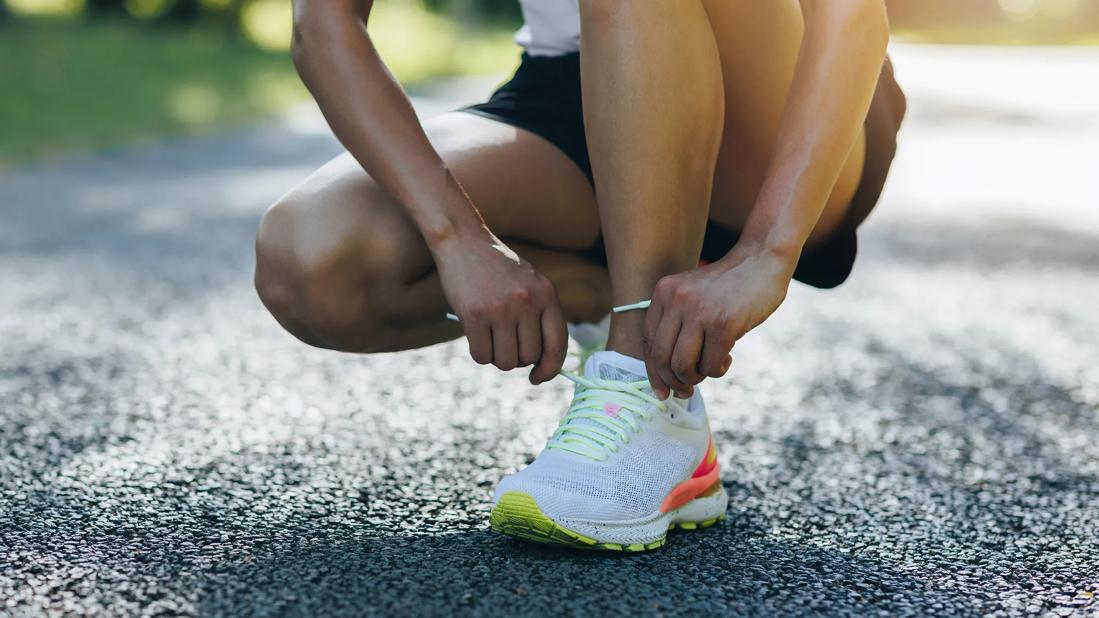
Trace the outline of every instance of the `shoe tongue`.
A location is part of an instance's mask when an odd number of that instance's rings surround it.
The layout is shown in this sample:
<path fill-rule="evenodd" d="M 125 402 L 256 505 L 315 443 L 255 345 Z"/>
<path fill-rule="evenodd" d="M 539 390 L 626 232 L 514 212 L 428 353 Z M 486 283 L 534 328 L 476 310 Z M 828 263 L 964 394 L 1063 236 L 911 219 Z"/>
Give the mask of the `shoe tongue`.
<path fill-rule="evenodd" d="M 643 361 L 629 357 L 613 351 L 599 351 L 591 354 L 584 365 L 583 375 L 604 380 L 624 382 L 635 382 L 648 379 Z M 568 425 L 588 425 L 601 426 L 597 421 L 587 418 L 574 418 L 567 421 Z"/>
<path fill-rule="evenodd" d="M 647 373 L 643 361 L 612 351 L 600 351 L 592 354 L 585 363 L 584 375 L 606 380 L 629 382 L 647 380 Z"/>

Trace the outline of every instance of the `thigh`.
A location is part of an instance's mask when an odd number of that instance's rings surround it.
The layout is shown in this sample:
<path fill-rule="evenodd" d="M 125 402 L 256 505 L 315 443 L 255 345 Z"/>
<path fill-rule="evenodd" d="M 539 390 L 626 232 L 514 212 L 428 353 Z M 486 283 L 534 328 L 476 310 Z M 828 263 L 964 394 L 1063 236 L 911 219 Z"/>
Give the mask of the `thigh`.
<path fill-rule="evenodd" d="M 804 25 L 799 0 L 704 0 L 717 41 L 721 58 L 726 100 L 725 128 L 716 170 L 711 219 L 735 232 L 741 230 L 765 177 L 794 75 L 804 32 Z M 864 141 L 860 139 L 841 175 L 809 243 L 810 247 L 825 238 L 841 224 L 860 180 L 864 155 Z"/>
<path fill-rule="evenodd" d="M 599 239 L 599 220 L 593 191 L 585 175 L 558 149 L 534 134 L 472 114 L 454 112 L 424 122 L 426 132 L 442 159 L 469 195 L 491 230 L 499 236 L 565 252 L 578 252 L 592 247 Z M 345 152 L 322 167 L 292 192 L 298 204 L 306 204 L 297 235 L 320 250 L 335 252 L 358 264 L 400 268 L 399 278 L 410 282 L 434 268 L 427 247 L 405 211 L 374 182 L 353 157 Z"/>

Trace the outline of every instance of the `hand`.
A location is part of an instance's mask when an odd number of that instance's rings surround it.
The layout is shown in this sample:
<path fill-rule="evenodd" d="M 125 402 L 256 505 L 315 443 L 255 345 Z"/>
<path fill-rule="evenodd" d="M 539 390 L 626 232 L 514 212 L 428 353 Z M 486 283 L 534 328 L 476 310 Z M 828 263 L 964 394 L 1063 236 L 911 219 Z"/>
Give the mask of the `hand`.
<path fill-rule="evenodd" d="M 691 397 L 696 386 L 707 377 L 721 377 L 729 370 L 732 361 L 730 353 L 736 341 L 769 317 L 785 299 L 796 262 L 764 252 L 749 252 L 739 256 L 735 248 L 725 259 L 698 269 L 662 278 L 656 285 L 651 305 L 646 315 L 644 345 L 647 372 L 657 397 L 665 400 L 673 389 L 679 397 Z"/>
<path fill-rule="evenodd" d="M 489 232 L 474 238 L 463 238 L 434 249 L 444 293 L 453 310 L 462 319 L 471 355 L 479 364 L 492 364 L 504 371 L 535 365 L 529 376 L 531 384 L 539 384 L 555 377 L 562 367 L 567 351 L 567 327 L 553 284 Z"/>

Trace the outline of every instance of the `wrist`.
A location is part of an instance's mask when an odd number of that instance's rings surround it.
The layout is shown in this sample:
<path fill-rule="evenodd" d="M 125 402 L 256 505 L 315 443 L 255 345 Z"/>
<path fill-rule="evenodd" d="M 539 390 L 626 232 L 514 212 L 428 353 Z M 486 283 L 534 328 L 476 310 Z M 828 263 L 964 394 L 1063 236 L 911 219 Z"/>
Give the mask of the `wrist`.
<path fill-rule="evenodd" d="M 442 217 L 440 221 L 433 222 L 428 225 L 421 226 L 420 231 L 431 253 L 437 255 L 466 244 L 471 240 L 480 237 L 486 237 L 490 235 L 485 227 L 479 221 L 475 224 L 467 221 L 457 221 Z"/>
<path fill-rule="evenodd" d="M 457 181 L 445 166 L 420 173 L 420 179 L 410 190 L 393 195 L 404 207 L 431 252 L 435 253 L 452 245 L 461 244 L 465 239 L 485 236 L 487 231 L 483 219 L 461 185 Z"/>
<path fill-rule="evenodd" d="M 729 267 L 734 266 L 748 260 L 761 261 L 792 272 L 796 267 L 801 255 L 803 244 L 798 242 L 785 241 L 775 238 L 769 240 L 765 238 L 759 239 L 748 237 L 742 237 L 720 262 Z"/>
<path fill-rule="evenodd" d="M 439 202 L 435 202 L 430 210 L 426 207 L 417 210 L 431 214 L 418 218 L 417 226 L 431 253 L 436 254 L 452 247 L 461 246 L 471 240 L 492 237 L 479 214 L 463 193 L 460 200 L 452 200 L 452 204 L 445 204 L 440 208 Z"/>

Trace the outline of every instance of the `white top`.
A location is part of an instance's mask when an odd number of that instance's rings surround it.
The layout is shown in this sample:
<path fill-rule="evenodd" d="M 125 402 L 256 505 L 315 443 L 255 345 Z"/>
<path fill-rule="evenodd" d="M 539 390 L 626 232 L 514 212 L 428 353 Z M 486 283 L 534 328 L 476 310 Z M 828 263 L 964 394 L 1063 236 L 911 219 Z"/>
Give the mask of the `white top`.
<path fill-rule="evenodd" d="M 580 51 L 580 17 L 578 0 L 519 0 L 525 24 L 517 33 L 514 40 L 532 56 L 557 56 Z"/>

